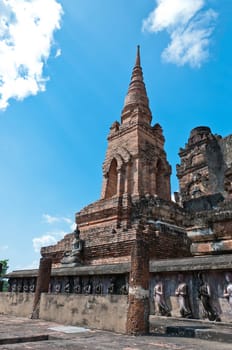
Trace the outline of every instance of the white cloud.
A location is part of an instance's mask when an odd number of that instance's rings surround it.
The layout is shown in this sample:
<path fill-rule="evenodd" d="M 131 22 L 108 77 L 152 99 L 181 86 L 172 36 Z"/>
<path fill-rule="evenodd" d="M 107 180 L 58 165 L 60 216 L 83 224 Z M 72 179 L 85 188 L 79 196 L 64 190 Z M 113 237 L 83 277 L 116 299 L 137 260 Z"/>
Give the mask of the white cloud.
<path fill-rule="evenodd" d="M 58 49 L 57 50 L 55 56 L 56 59 L 58 57 L 61 56 L 62 52 L 60 48 Z"/>
<path fill-rule="evenodd" d="M 33 245 L 35 252 L 39 252 L 41 248 L 42 247 L 56 244 L 58 240 L 62 239 L 67 233 L 73 232 L 76 226 L 76 224 L 69 217 L 61 216 L 53 216 L 49 214 L 43 214 L 42 217 L 43 222 L 52 226 L 53 231 L 50 231 L 38 237 L 33 238 Z"/>
<path fill-rule="evenodd" d="M 30 95 L 35 95 L 40 91 L 44 91 L 46 82 L 48 79 L 43 76 L 43 71 L 46 61 L 50 55 L 54 31 L 60 28 L 60 23 L 62 12 L 62 6 L 55 0 L 1 0 L 0 5 L 0 110 L 4 110 L 8 105 L 11 98 L 21 100 Z M 62 52 L 58 50 L 56 56 Z"/>
<path fill-rule="evenodd" d="M 42 236 L 33 238 L 33 246 L 34 250 L 36 253 L 40 252 L 41 247 L 52 245 L 56 244 L 58 240 L 62 239 L 66 233 L 67 232 L 61 231 L 59 232 L 48 232 Z"/>
<path fill-rule="evenodd" d="M 157 0 L 157 7 L 149 14 L 148 18 L 144 20 L 143 25 L 143 29 L 153 32 L 161 31 L 169 27 L 173 27 L 177 24 L 186 24 L 195 14 L 195 13 L 201 9 L 204 3 L 204 0 Z"/>
<path fill-rule="evenodd" d="M 53 216 L 49 214 L 43 214 L 42 217 L 45 223 L 51 224 L 62 223 L 68 224 L 70 228 L 71 229 L 75 228 L 75 224 L 71 219 L 67 217 L 57 216 Z"/>
<path fill-rule="evenodd" d="M 62 217 L 61 220 L 62 220 L 68 224 L 71 225 L 73 224 L 73 222 L 70 218 L 64 217 Z"/>
<path fill-rule="evenodd" d="M 192 67 L 199 67 L 208 59 L 211 36 L 214 29 L 217 16 L 217 13 L 211 9 L 206 9 L 206 0 L 157 0 L 157 5 L 155 8 L 143 22 L 143 30 L 145 31 L 156 33 L 165 30 L 169 33 L 171 41 L 168 46 L 162 53 L 162 57 L 164 61 L 180 65 L 188 64 Z"/>
<path fill-rule="evenodd" d="M 55 216 L 53 216 L 49 214 L 43 214 L 42 217 L 44 221 L 45 222 L 49 224 L 51 224 L 55 223 L 60 222 L 60 218 Z"/>
<path fill-rule="evenodd" d="M 73 232 L 76 228 L 76 224 L 74 221 L 70 226 L 71 231 Z"/>

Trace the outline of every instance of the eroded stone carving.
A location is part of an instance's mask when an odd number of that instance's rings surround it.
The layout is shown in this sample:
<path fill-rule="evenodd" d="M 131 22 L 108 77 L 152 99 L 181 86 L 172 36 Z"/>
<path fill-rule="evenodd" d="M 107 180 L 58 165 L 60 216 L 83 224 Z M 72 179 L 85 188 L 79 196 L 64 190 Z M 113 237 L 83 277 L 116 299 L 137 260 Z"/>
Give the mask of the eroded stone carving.
<path fill-rule="evenodd" d="M 17 284 L 17 292 L 22 292 L 23 290 L 23 280 L 22 279 L 18 279 Z"/>
<path fill-rule="evenodd" d="M 110 284 L 107 290 L 108 292 L 108 294 L 115 294 L 116 290 L 116 287 L 114 278 L 111 278 L 110 280 Z"/>
<path fill-rule="evenodd" d="M 23 283 L 23 292 L 28 293 L 29 291 L 29 281 L 28 280 L 24 280 Z"/>
<path fill-rule="evenodd" d="M 123 284 L 120 288 L 120 294 L 123 295 L 128 295 L 128 285 L 127 284 Z"/>
<path fill-rule="evenodd" d="M 154 300 L 156 312 L 157 315 L 164 316 L 171 316 L 171 313 L 169 308 L 167 304 L 165 299 L 164 288 L 163 282 L 157 276 L 156 280 L 157 282 L 154 288 Z"/>
<path fill-rule="evenodd" d="M 33 278 L 30 280 L 29 287 L 29 291 L 30 293 L 34 293 L 35 292 L 36 284 L 36 280 L 37 279 Z"/>
<path fill-rule="evenodd" d="M 73 292 L 77 294 L 81 294 L 82 292 L 82 288 L 81 279 L 79 277 L 75 277 L 73 283 L 74 283 L 73 288 Z"/>
<path fill-rule="evenodd" d="M 11 291 L 13 292 L 17 292 L 17 279 L 13 279 L 11 287 Z"/>
<path fill-rule="evenodd" d="M 179 274 L 178 279 L 179 284 L 175 292 L 175 294 L 178 298 L 180 309 L 180 311 L 181 317 L 186 318 L 192 318 L 192 312 L 189 303 L 189 293 L 188 286 L 185 282 L 184 280 L 184 276 L 181 274 Z"/>
<path fill-rule="evenodd" d="M 224 290 L 224 294 L 223 295 L 228 301 L 231 308 L 232 310 L 232 275 L 231 273 L 227 273 L 226 272 L 225 277 L 227 284 Z"/>
<path fill-rule="evenodd" d="M 89 279 L 87 283 L 84 287 L 83 290 L 85 295 L 86 294 L 92 294 L 93 287 L 92 284 L 91 280 Z"/>
<path fill-rule="evenodd" d="M 72 290 L 71 286 L 71 282 L 69 278 L 67 278 L 65 279 L 64 292 L 67 293 L 71 293 L 71 288 Z"/>
<path fill-rule="evenodd" d="M 103 292 L 103 285 L 100 281 L 100 279 L 95 286 L 95 293 L 98 294 L 102 294 Z"/>
<path fill-rule="evenodd" d="M 221 321 L 221 320 L 217 312 L 214 308 L 212 304 L 212 299 L 211 290 L 210 286 L 206 280 L 206 278 L 204 274 L 199 273 L 198 277 L 199 279 L 199 287 L 198 291 L 199 299 L 201 300 L 204 311 L 204 316 L 210 320 L 211 321 Z"/>
<path fill-rule="evenodd" d="M 54 284 L 54 292 L 58 294 L 59 293 L 60 293 L 62 288 L 62 284 L 61 281 L 57 280 L 56 280 Z"/>

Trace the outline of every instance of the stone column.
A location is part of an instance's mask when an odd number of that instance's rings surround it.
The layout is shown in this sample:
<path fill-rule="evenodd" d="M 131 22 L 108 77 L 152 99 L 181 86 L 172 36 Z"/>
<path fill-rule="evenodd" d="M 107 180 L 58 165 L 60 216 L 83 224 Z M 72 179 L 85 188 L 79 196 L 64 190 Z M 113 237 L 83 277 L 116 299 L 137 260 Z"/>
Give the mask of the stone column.
<path fill-rule="evenodd" d="M 33 319 L 37 319 L 39 318 L 39 314 L 40 304 L 41 293 L 47 293 L 49 289 L 49 284 L 51 275 L 51 271 L 52 261 L 50 258 L 41 258 L 40 261 L 39 270 L 37 279 L 35 295 L 34 298 L 33 309 L 31 317 Z"/>
<path fill-rule="evenodd" d="M 129 284 L 129 293 L 128 297 L 129 305 L 127 317 L 127 333 L 137 335 L 147 334 L 149 331 L 149 256 L 148 245 L 144 237 L 143 238 L 142 228 L 140 228 L 140 232 L 136 240 L 133 245 L 131 257 L 131 270 Z"/>

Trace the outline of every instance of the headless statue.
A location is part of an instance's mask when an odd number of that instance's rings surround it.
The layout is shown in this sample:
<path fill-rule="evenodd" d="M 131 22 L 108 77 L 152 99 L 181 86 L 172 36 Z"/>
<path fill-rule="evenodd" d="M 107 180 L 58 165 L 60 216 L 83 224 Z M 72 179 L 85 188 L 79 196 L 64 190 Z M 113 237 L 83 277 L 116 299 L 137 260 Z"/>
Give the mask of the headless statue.
<path fill-rule="evenodd" d="M 171 316 L 171 314 L 169 308 L 166 303 L 164 295 L 164 289 L 162 281 L 158 280 L 157 283 L 154 288 L 154 300 L 156 307 L 156 312 L 158 315 L 165 316 Z"/>
<path fill-rule="evenodd" d="M 192 313 L 189 304 L 189 297 L 188 286 L 184 281 L 183 275 L 179 275 L 178 277 L 179 281 L 179 284 L 175 292 L 175 294 L 178 298 L 180 309 L 180 311 L 181 317 L 186 318 L 192 318 Z"/>
<path fill-rule="evenodd" d="M 232 277 L 230 273 L 226 273 L 225 277 L 227 284 L 224 290 L 224 294 L 223 295 L 228 301 L 231 308 L 232 310 Z"/>
<path fill-rule="evenodd" d="M 205 279 L 205 276 L 200 274 L 199 277 L 200 284 L 198 292 L 199 294 L 199 299 L 201 300 L 204 310 L 205 314 L 210 321 L 221 321 L 219 316 L 212 304 L 212 300 L 211 289 L 209 285 Z"/>

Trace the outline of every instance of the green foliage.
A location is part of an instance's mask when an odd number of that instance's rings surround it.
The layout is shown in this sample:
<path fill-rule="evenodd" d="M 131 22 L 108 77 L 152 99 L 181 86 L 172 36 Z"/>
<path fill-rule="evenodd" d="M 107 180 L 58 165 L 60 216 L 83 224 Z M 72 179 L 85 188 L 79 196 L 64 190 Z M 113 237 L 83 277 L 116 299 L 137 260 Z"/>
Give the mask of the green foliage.
<path fill-rule="evenodd" d="M 0 291 L 6 292 L 8 289 L 8 282 L 5 278 L 4 280 L 4 275 L 5 275 L 9 266 L 8 263 L 9 260 L 7 259 L 3 259 L 5 260 L 0 260 L 0 264 L 2 264 L 2 272 L 0 274 Z"/>
<path fill-rule="evenodd" d="M 9 266 L 8 263 L 9 260 L 7 259 L 3 259 L 5 260 L 0 260 L 0 264 L 2 264 L 2 271 L 0 275 L 0 277 L 1 277 L 5 275 Z"/>

